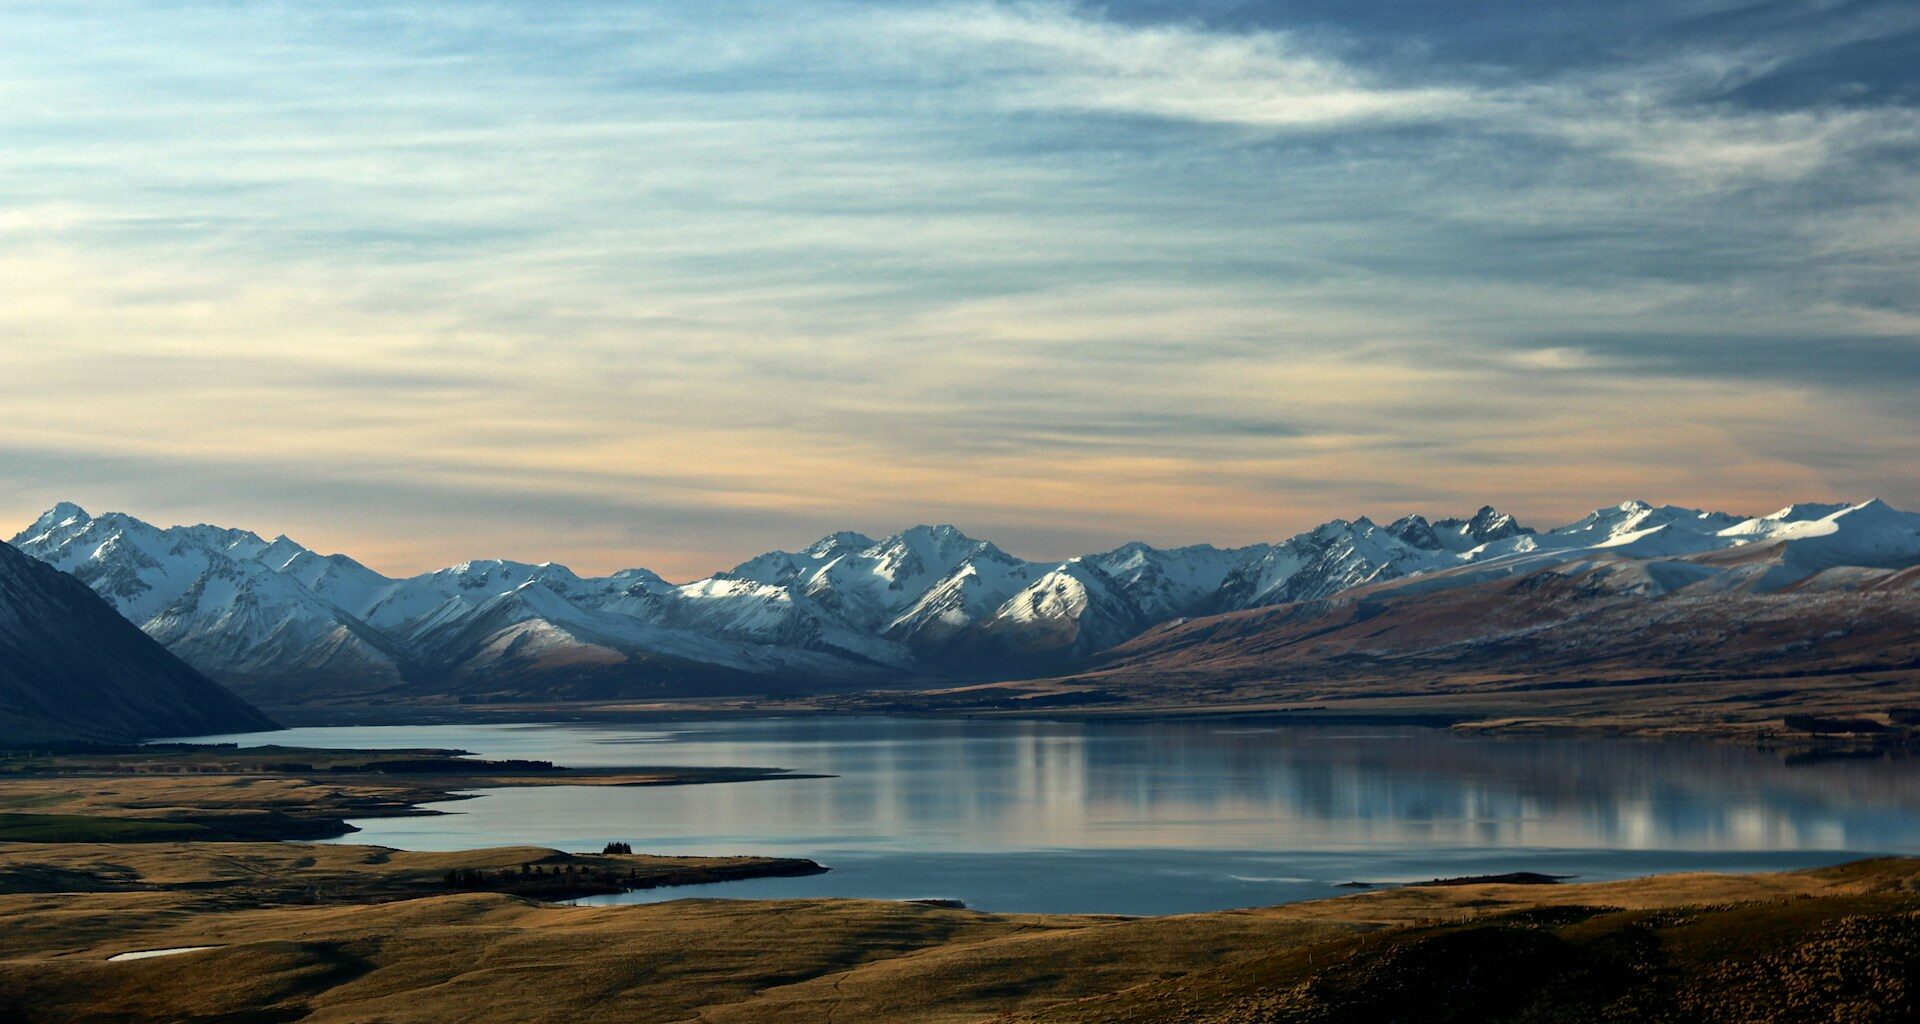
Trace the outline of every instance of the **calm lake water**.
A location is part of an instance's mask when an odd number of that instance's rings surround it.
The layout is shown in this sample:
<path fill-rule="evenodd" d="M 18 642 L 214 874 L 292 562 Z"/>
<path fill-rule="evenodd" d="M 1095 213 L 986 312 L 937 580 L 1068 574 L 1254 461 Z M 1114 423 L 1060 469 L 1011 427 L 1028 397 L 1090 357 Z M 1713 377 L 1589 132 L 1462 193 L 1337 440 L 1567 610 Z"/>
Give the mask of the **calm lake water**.
<path fill-rule="evenodd" d="M 1604 879 L 1678 870 L 1762 870 L 1834 863 L 1871 854 L 1920 852 L 1920 765 L 1905 759 L 1789 765 L 1778 755 L 1707 745 L 1469 737 L 1422 729 L 854 718 L 772 718 L 613 724 L 462 725 L 310 728 L 208 739 L 329 747 L 458 747 L 486 757 L 540 758 L 572 766 L 771 766 L 834 777 L 653 788 L 558 787 L 488 790 L 471 799 L 434 805 L 442 816 L 355 821 L 362 831 L 341 841 L 425 850 L 526 843 L 597 852 L 606 841 L 627 840 L 641 853 L 802 855 L 832 867 L 826 875 L 660 890 L 602 900 L 642 902 L 690 896 L 952 898 L 989 910 L 1158 914 L 1268 904 L 1340 894 L 1339 883 L 1412 881 L 1441 876 L 1530 870 Z"/>

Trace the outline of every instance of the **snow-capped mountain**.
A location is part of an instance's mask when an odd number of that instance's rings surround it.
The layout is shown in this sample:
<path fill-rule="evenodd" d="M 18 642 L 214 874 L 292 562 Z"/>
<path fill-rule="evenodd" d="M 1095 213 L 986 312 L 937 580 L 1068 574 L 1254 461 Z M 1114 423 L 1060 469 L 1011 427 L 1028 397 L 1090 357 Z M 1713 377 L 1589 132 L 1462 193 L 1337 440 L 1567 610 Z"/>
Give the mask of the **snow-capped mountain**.
<path fill-rule="evenodd" d="M 804 621 L 783 589 L 719 582 L 676 587 L 641 569 L 589 581 L 558 565 L 479 560 L 406 579 L 389 579 L 342 555 L 321 556 L 283 537 L 270 542 L 250 532 L 200 525 L 161 529 L 117 512 L 94 518 L 70 503 L 52 509 L 20 535 L 21 551 L 78 575 L 129 619 L 202 671 L 248 691 L 281 700 L 381 692 L 424 685 L 486 692 L 494 682 L 518 691 L 535 675 L 559 693 L 598 688 L 637 693 L 718 685 L 767 690 L 771 680 L 869 679 L 896 651 L 883 641 Z"/>
<path fill-rule="evenodd" d="M 1854 504 L 1798 503 L 1766 516 L 1747 517 L 1632 501 L 1599 509 L 1571 524 L 1540 534 L 1515 534 L 1463 552 L 1454 565 L 1432 567 L 1394 586 L 1414 594 L 1554 568 L 1563 574 L 1601 568 L 1611 587 L 1631 587 L 1649 597 L 1686 589 L 1697 594 L 1711 590 L 1768 593 L 1804 586 L 1838 587 L 1850 579 L 1861 586 L 1920 563 L 1920 514 L 1897 511 L 1878 499 Z"/>
<path fill-rule="evenodd" d="M 1454 553 L 1464 553 L 1484 544 L 1532 532 L 1518 523 L 1513 517 L 1496 511 L 1492 506 L 1483 506 L 1468 520 L 1449 518 L 1430 523 L 1422 515 L 1410 515 L 1397 520 L 1387 528 L 1388 532 L 1415 548 L 1431 551 L 1443 550 Z"/>
<path fill-rule="evenodd" d="M 1771 592 L 1793 587 L 1863 586 L 1920 562 L 1920 517 L 1878 503 L 1794 505 L 1765 517 L 1745 517 L 1631 501 L 1600 509 L 1566 526 L 1538 534 L 1488 506 L 1466 519 L 1335 520 L 1277 543 L 1226 549 L 1203 545 L 1165 550 L 1138 543 L 1057 562 L 1025 561 L 949 526 L 917 526 L 881 540 L 842 531 L 796 551 L 770 551 L 705 579 L 676 584 L 642 568 L 590 579 L 554 563 L 474 561 L 404 579 L 388 578 L 344 555 L 320 555 L 288 539 L 205 525 L 159 528 L 118 512 L 92 517 L 74 504 L 57 505 L 13 540 L 19 550 L 79 576 L 128 618 L 200 670 L 251 692 L 283 700 L 416 690 L 558 696 L 771 690 L 908 683 L 917 679 L 1007 677 L 1073 664 L 1171 621 L 1391 588 L 1416 594 L 1544 571 L 1579 572 L 1605 565 L 1607 587 L 1652 597 L 1682 589 Z"/>
<path fill-rule="evenodd" d="M 251 532 L 203 525 L 160 529 L 118 512 L 93 518 L 77 506 L 65 502 L 49 511 L 19 536 L 19 550 L 79 577 L 125 616 L 188 663 L 224 682 L 266 677 L 363 688 L 400 682 L 399 654 L 382 635 L 320 596 L 297 576 L 276 570 L 296 558 L 304 570 L 316 556 L 283 537 L 270 542 Z"/>

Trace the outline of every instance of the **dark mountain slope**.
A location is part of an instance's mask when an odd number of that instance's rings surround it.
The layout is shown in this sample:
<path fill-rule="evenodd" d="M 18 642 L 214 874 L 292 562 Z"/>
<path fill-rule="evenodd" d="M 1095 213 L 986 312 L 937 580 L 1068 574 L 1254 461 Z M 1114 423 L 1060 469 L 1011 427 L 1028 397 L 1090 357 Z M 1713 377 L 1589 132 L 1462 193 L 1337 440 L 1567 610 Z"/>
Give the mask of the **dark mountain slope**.
<path fill-rule="evenodd" d="M 128 621 L 78 579 L 0 544 L 0 742 L 87 741 L 127 741 L 143 737 L 257 730 L 275 727 L 265 716 L 178 659 Z"/>

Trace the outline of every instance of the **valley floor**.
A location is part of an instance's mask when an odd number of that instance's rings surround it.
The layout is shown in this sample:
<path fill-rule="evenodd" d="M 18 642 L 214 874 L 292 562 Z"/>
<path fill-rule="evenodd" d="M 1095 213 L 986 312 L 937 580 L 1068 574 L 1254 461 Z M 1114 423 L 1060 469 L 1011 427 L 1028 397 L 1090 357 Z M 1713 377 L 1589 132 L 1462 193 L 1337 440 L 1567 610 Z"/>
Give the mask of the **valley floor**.
<path fill-rule="evenodd" d="M 270 748 L 178 747 L 10 756 L 0 759 L 0 905 L 0 1020 L 34 1022 L 456 1022 L 460 1021 L 957 1022 L 1350 1022 L 1415 1021 L 1858 1022 L 1915 1020 L 1920 1005 L 1920 859 L 1886 859 L 1812 871 L 1758 875 L 1680 875 L 1580 885 L 1477 883 L 1410 886 L 1262 909 L 1151 918 L 994 914 L 910 903 L 857 900 L 685 900 L 643 905 L 577 907 L 550 902 L 583 893 L 820 870 L 809 861 L 574 853 L 523 847 L 422 854 L 367 846 L 206 840 L 369 813 L 409 813 L 413 804 L 469 785 L 652 784 L 768 777 L 755 769 L 628 769 L 578 773 L 537 762 L 472 762 L 438 751 L 328 751 Z"/>
<path fill-rule="evenodd" d="M 903 903 L 850 900 L 687 900 L 639 906 L 569 907 L 489 892 L 444 893 L 369 903 L 342 889 L 309 902 L 289 880 L 426 876 L 451 865 L 508 867 L 552 852 L 520 849 L 405 855 L 374 848 L 201 843 L 125 846 L 5 844 L 0 863 L 0 1018 L 25 1022 L 253 1021 L 370 1022 L 539 1021 L 886 1022 L 1353 1021 L 1907 1021 L 1920 1010 L 1920 860 L 1885 860 L 1792 874 L 1671 876 L 1596 884 L 1416 886 L 1265 909 L 1142 919 L 988 914 Z M 182 955 L 113 962 L 118 953 L 209 946 Z"/>
<path fill-rule="evenodd" d="M 644 701 L 453 703 L 436 701 L 282 706 L 268 709 L 277 720 L 294 725 L 384 724 L 470 721 L 639 720 L 686 716 L 841 714 L 1119 719 L 1259 717 L 1307 724 L 1352 721 L 1429 726 L 1498 734 L 1547 733 L 1717 740 L 1808 752 L 1920 748 L 1920 669 L 1867 671 L 1715 675 L 1629 671 L 1558 674 L 1423 673 L 1399 677 L 1360 673 L 1303 680 L 1273 680 L 1256 673 L 1191 678 L 1117 670 L 1042 680 L 1021 680 L 923 690 L 870 691 L 781 698 L 696 698 Z"/>

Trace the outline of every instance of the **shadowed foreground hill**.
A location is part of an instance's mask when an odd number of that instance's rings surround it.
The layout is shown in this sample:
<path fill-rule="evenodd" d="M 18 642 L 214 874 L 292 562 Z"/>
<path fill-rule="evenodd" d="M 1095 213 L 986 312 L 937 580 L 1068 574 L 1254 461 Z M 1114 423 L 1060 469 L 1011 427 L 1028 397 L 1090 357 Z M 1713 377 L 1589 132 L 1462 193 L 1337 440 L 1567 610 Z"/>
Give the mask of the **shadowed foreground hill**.
<path fill-rule="evenodd" d="M 1868 1023 L 1916 1020 L 1920 953 L 1920 862 L 1899 859 L 1775 875 L 1680 875 L 1601 884 L 1420 886 L 1256 910 L 1142 919 L 990 914 L 908 904 L 853 900 L 688 900 L 645 906 L 587 908 L 545 905 L 493 893 L 460 893 L 376 904 L 241 905 L 215 887 L 167 885 L 202 872 L 232 874 L 246 844 L 33 847 L 22 843 L 0 856 L 0 878 L 32 878 L 37 888 L 0 897 L 0 1018 L 25 1022 L 263 1021 L 356 1022 L 750 1022 L 1087 1024 L 1127 1022 L 1379 1024 L 1386 1022 Z M 341 846 L 320 851 L 332 871 L 383 871 L 392 851 Z M 113 954 L 180 947 L 216 947 L 162 959 L 110 962 Z M 438 855 L 507 864 L 530 854 L 507 850 Z M 276 871 L 309 872 L 274 846 Z"/>
<path fill-rule="evenodd" d="M 183 735 L 272 729 L 274 724 L 240 699 L 187 665 L 129 622 L 79 580 L 0 544 L 0 742 L 119 741 L 162 735 Z"/>

